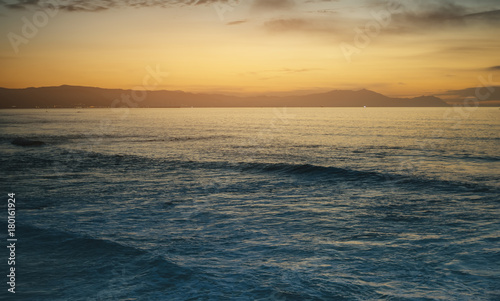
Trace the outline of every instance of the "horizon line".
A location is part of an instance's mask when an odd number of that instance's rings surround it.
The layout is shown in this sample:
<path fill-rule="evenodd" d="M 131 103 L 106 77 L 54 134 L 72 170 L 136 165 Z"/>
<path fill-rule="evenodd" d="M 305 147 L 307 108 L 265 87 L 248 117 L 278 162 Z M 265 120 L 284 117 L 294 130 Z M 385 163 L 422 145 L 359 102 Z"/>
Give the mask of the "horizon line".
<path fill-rule="evenodd" d="M 178 89 L 148 89 L 145 87 L 141 87 L 144 89 L 136 89 L 139 87 L 129 88 L 112 88 L 106 87 L 66 84 L 62 84 L 58 85 L 38 86 L 29 86 L 21 88 L 13 88 L 0 86 L 0 89 L 19 90 L 50 88 L 72 87 L 75 88 L 88 88 L 108 90 L 138 91 L 157 92 L 165 91 L 168 92 L 179 92 L 193 94 L 203 94 L 229 96 L 241 98 L 248 97 L 280 97 L 301 96 L 317 94 L 322 94 L 337 91 L 345 91 L 354 92 L 367 91 L 383 95 L 384 96 L 394 98 L 405 98 L 428 97 L 448 96 L 461 96 L 457 94 L 452 94 L 449 92 L 458 92 L 470 89 L 479 88 L 477 87 L 468 87 L 461 89 L 446 90 L 445 92 L 440 92 L 428 94 L 426 93 L 416 93 L 401 95 L 395 95 L 391 93 L 386 94 L 365 87 L 363 88 L 348 89 L 334 88 L 324 88 L 280 91 L 254 92 L 227 93 L 227 91 L 193 91 Z M 492 85 L 484 88 L 500 88 L 500 86 L 496 86 Z"/>

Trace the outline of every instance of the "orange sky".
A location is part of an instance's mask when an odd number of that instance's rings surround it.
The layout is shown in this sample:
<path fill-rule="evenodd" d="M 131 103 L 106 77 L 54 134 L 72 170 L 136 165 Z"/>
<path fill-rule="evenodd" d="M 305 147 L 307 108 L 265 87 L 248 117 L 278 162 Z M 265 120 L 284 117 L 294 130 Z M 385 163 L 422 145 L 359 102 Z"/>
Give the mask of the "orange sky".
<path fill-rule="evenodd" d="M 444 91 L 478 86 L 478 76 L 499 75 L 500 25 L 499 1 L 417 1 L 400 1 L 400 6 L 390 5 L 388 1 L 258 0 L 219 2 L 215 0 L 193 1 L 85 1 L 64 0 L 41 1 L 40 5 L 22 5 L 14 0 L 0 4 L 0 34 L 3 38 L 0 48 L 0 86 L 14 88 L 68 84 L 109 88 L 132 88 L 140 85 L 147 74 L 146 66 L 157 66 L 169 75 L 155 88 L 196 92 L 219 92 L 233 94 L 255 94 L 288 91 L 318 91 L 366 88 L 390 95 L 407 96 L 440 93 Z"/>

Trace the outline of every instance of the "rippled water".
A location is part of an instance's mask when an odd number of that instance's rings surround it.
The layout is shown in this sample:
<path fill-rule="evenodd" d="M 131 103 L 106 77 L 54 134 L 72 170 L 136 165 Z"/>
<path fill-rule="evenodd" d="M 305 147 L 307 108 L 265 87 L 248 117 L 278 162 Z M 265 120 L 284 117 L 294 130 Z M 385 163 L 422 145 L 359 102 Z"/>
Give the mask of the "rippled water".
<path fill-rule="evenodd" d="M 108 109 L 0 110 L 1 184 L 3 193 L 15 192 L 18 206 L 17 297 L 28 300 L 467 300 L 500 300 L 500 214 L 499 181 L 500 111 L 496 108 L 470 110 L 467 114 L 458 115 L 446 108 L 295 108 L 291 109 L 153 109 L 113 110 Z M 10 143 L 17 138 L 42 141 L 45 145 L 21 147 Z"/>

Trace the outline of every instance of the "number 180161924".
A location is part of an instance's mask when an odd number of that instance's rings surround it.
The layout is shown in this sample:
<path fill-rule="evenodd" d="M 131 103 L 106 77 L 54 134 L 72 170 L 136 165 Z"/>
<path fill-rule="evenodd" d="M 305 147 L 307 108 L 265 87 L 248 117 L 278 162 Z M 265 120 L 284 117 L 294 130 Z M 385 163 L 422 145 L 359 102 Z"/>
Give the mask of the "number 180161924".
<path fill-rule="evenodd" d="M 15 198 L 15 193 L 8 193 L 8 198 L 9 196 L 8 203 L 8 234 L 9 238 L 15 238 L 15 213 L 16 215 L 15 206 L 16 201 Z"/>

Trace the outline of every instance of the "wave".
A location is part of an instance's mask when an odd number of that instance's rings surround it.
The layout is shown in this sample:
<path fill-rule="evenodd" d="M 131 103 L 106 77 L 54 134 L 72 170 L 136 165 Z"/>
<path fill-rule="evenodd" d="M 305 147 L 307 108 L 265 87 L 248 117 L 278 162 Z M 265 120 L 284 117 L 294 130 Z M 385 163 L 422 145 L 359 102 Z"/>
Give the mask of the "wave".
<path fill-rule="evenodd" d="M 385 175 L 379 173 L 367 171 L 359 171 L 345 168 L 329 167 L 307 164 L 272 163 L 239 163 L 234 166 L 246 171 L 267 172 L 300 175 L 308 175 L 320 177 L 325 176 L 338 176 L 346 179 L 364 179 L 362 178 L 384 179 Z"/>
<path fill-rule="evenodd" d="M 476 161 L 483 162 L 481 161 L 492 162 L 500 162 L 500 157 L 498 156 L 491 156 L 485 155 L 479 156 L 471 154 L 459 154 L 461 155 L 451 156 L 445 156 L 448 158 L 464 160 L 471 161 Z"/>
<path fill-rule="evenodd" d="M 53 145 L 57 145 L 75 142 L 81 143 L 87 140 L 92 144 L 102 140 L 109 141 L 114 140 L 127 139 L 127 143 L 161 142 L 179 142 L 202 141 L 206 141 L 222 139 L 228 139 L 234 137 L 227 135 L 191 136 L 165 137 L 152 136 L 148 137 L 143 135 L 139 136 L 133 135 L 122 135 L 91 133 L 81 133 L 83 134 L 59 135 L 47 135 L 43 134 L 37 135 L 32 135 L 21 137 L 14 135 L 0 136 L 0 142 L 7 143 L 12 143 L 12 141 L 20 140 L 29 141 L 39 141 L 45 144 Z"/>
<path fill-rule="evenodd" d="M 24 224 L 18 227 L 23 236 L 22 242 L 25 246 L 22 250 L 22 257 L 17 265 L 23 270 L 23 289 L 18 292 L 19 297 L 34 300 L 87 300 L 92 297 L 96 300 L 120 300 L 140 295 L 145 291 L 165 291 L 166 288 L 191 281 L 195 275 L 194 271 L 171 262 L 161 256 L 142 249 L 122 245 L 112 241 L 54 229 L 44 229 Z"/>
<path fill-rule="evenodd" d="M 278 276 L 291 275 L 283 280 L 280 285 L 289 288 L 284 290 L 271 286 L 262 286 L 261 282 L 252 279 L 252 271 L 247 270 L 245 274 L 234 274 L 235 279 L 227 275 L 219 275 L 212 269 L 201 266 L 190 268 L 176 264 L 165 258 L 166 254 L 125 245 L 105 239 L 52 228 L 41 228 L 23 223 L 18 229 L 23 235 L 22 257 L 17 265 L 22 272 L 22 288 L 16 293 L 21 300 L 181 300 L 208 300 L 253 299 L 266 300 L 271 296 L 279 300 L 283 300 L 293 298 L 297 300 L 308 300 L 313 296 L 322 294 L 312 289 L 301 289 L 302 278 L 294 279 L 294 271 L 278 271 Z M 313 299 L 320 300 L 319 296 Z"/>
<path fill-rule="evenodd" d="M 307 164 L 266 163 L 242 163 L 237 165 L 244 171 L 267 172 L 282 174 L 288 174 L 298 176 L 311 176 L 314 180 L 337 181 L 351 181 L 388 186 L 391 185 L 402 185 L 413 186 L 410 188 L 428 188 L 432 187 L 442 189 L 461 189 L 470 190 L 474 192 L 481 192 L 498 191 L 497 187 L 468 182 L 453 181 L 447 180 L 426 178 L 421 176 L 409 175 L 405 175 L 375 171 L 364 171 L 345 168 L 329 167 Z"/>
<path fill-rule="evenodd" d="M 17 138 L 13 140 L 12 139 L 11 144 L 18 146 L 27 147 L 32 147 L 41 146 L 45 144 L 43 141 L 33 140 L 31 140 L 23 138 Z"/>
<path fill-rule="evenodd" d="M 206 161 L 172 160 L 161 158 L 151 158 L 134 155 L 108 154 L 78 150 L 73 151 L 57 149 L 52 151 L 23 153 L 9 158 L 0 157 L 4 171 L 30 170 L 47 168 L 54 172 L 55 177 L 59 173 L 72 172 L 88 172 L 96 169 L 103 170 L 115 170 L 119 171 L 148 170 L 160 173 L 177 170 L 229 170 L 234 172 L 268 174 L 266 175 L 299 177 L 303 180 L 335 182 L 340 181 L 355 182 L 376 185 L 404 185 L 412 189 L 434 188 L 447 190 L 454 189 L 463 189 L 467 191 L 482 192 L 499 191 L 498 187 L 476 182 L 467 182 L 426 177 L 421 175 L 392 173 L 388 171 L 372 170 L 359 170 L 346 167 L 323 166 L 308 164 L 248 162 Z"/>

